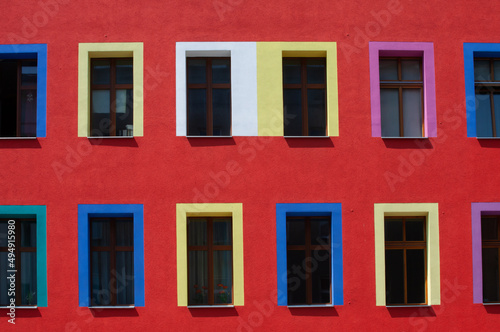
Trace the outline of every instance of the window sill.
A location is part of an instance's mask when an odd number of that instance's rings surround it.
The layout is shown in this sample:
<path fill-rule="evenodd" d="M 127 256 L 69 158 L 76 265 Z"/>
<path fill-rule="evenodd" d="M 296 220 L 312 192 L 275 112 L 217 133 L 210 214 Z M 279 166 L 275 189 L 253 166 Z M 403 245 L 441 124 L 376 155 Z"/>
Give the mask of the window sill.
<path fill-rule="evenodd" d="M 130 139 L 134 138 L 134 136 L 87 136 L 88 139 Z"/>
<path fill-rule="evenodd" d="M 329 136 L 284 136 L 285 139 L 289 139 L 302 138 L 320 139 L 327 139 L 331 137 Z"/>
<path fill-rule="evenodd" d="M 486 140 L 484 139 L 489 140 L 495 140 L 500 139 L 500 137 L 474 137 L 480 140 Z"/>
<path fill-rule="evenodd" d="M 225 139 L 234 137 L 230 135 L 226 136 L 215 135 L 211 136 L 205 135 L 188 135 L 185 137 L 190 138 L 227 138 Z"/>
<path fill-rule="evenodd" d="M 198 308 L 202 309 L 211 308 L 234 308 L 234 305 L 198 305 L 200 306 L 194 305 L 188 305 L 187 308 L 190 309 L 198 309 Z"/>
<path fill-rule="evenodd" d="M 422 304 L 424 305 L 386 305 L 387 308 L 409 308 L 416 307 L 421 308 L 432 307 L 432 305 Z"/>
<path fill-rule="evenodd" d="M 481 303 L 486 306 L 496 305 L 500 305 L 500 302 L 494 302 L 496 303 L 491 302 L 493 303 Z"/>
<path fill-rule="evenodd" d="M 0 137 L 0 140 L 35 140 L 39 137 Z"/>
<path fill-rule="evenodd" d="M 36 306 L 16 306 L 13 308 L 18 309 L 38 309 L 38 307 Z M 0 306 L 0 309 L 9 309 L 13 307 L 7 306 Z"/>
<path fill-rule="evenodd" d="M 335 306 L 332 304 L 314 304 L 312 305 L 287 305 L 288 308 L 330 308 Z"/>
<path fill-rule="evenodd" d="M 90 306 L 89 309 L 132 309 L 136 307 L 133 305 L 129 306 Z"/>
<path fill-rule="evenodd" d="M 429 137 L 387 137 L 383 136 L 380 138 L 385 139 L 429 139 Z"/>

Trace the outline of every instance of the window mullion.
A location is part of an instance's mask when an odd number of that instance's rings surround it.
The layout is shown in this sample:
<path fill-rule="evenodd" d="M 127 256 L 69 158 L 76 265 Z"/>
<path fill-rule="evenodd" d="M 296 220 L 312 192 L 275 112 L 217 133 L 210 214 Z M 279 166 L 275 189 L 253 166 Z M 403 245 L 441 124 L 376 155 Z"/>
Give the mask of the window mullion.
<path fill-rule="evenodd" d="M 208 217 L 207 224 L 207 240 L 208 250 L 207 254 L 208 276 L 208 304 L 213 306 L 214 302 L 214 285 L 213 278 L 213 219 Z"/>
<path fill-rule="evenodd" d="M 494 96 L 494 92 L 492 91 L 490 91 L 490 109 L 492 120 L 492 127 L 493 137 L 497 137 L 496 130 L 495 115 Z"/>
<path fill-rule="evenodd" d="M 116 273 L 117 273 L 116 268 L 116 250 L 115 252 L 116 246 L 116 218 L 111 218 L 110 221 L 110 274 L 111 278 L 110 282 L 111 304 L 113 306 L 117 305 L 117 281 L 116 283 L 117 278 Z"/>
<path fill-rule="evenodd" d="M 306 218 L 305 225 L 305 254 L 306 282 L 306 304 L 312 304 L 312 278 L 310 256 L 311 258 L 311 222 L 309 218 Z"/>
<path fill-rule="evenodd" d="M 20 124 L 21 114 L 21 91 L 22 69 L 22 60 L 18 60 L 17 63 L 17 88 L 16 109 L 16 136 L 19 137 L 21 136 L 21 128 Z"/>
<path fill-rule="evenodd" d="M 307 88 L 307 71 L 306 60 L 308 60 L 304 58 L 302 59 L 301 60 L 301 81 L 302 103 L 302 135 L 307 136 L 308 136 L 308 111 Z"/>
<path fill-rule="evenodd" d="M 212 89 L 212 59 L 208 58 L 207 57 L 206 68 L 206 73 L 207 87 L 206 91 L 207 95 L 207 105 L 206 114 L 207 136 L 213 136 L 213 107 L 212 94 L 213 96 Z"/>
<path fill-rule="evenodd" d="M 110 83 L 110 120 L 111 124 L 110 129 L 110 136 L 116 136 L 116 81 L 116 61 L 115 59 L 111 59 L 110 66 L 110 72 L 111 76 Z"/>

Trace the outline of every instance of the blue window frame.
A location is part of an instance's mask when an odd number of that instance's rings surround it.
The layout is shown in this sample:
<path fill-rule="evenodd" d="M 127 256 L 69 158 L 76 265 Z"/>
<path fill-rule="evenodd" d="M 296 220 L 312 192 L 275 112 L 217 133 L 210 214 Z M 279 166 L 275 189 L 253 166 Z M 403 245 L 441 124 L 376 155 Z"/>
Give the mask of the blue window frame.
<path fill-rule="evenodd" d="M 143 204 L 78 204 L 78 254 L 79 288 L 79 306 L 86 307 L 90 306 L 90 259 L 89 218 L 104 217 L 114 217 L 118 218 L 125 217 L 129 217 L 133 218 L 133 243 L 134 251 L 133 255 L 134 275 L 134 307 L 145 306 L 144 283 L 144 245 L 143 222 Z"/>
<path fill-rule="evenodd" d="M 36 110 L 37 114 L 36 119 L 36 137 L 46 137 L 46 106 L 47 84 L 47 44 L 12 44 L 10 45 L 0 45 L 0 59 L 37 59 L 37 71 Z"/>
<path fill-rule="evenodd" d="M 332 305 L 343 305 L 343 265 L 342 242 L 342 228 L 341 207 L 341 203 L 295 203 L 285 204 L 277 203 L 276 208 L 277 250 L 278 306 L 288 306 L 288 300 L 287 253 L 287 217 L 318 217 L 322 216 L 331 218 L 331 239 L 330 243 L 331 247 L 331 267 Z"/>

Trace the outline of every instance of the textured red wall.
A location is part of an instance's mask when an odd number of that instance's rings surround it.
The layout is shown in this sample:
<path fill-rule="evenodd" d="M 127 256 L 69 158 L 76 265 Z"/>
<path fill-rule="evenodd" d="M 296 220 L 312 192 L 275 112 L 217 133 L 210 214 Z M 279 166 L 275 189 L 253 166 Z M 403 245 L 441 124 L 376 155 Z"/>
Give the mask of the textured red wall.
<path fill-rule="evenodd" d="M 499 330 L 500 307 L 472 304 L 471 202 L 500 201 L 499 187 L 500 141 L 482 141 L 466 137 L 463 42 L 500 42 L 499 2 L 390 0 L 309 1 L 283 0 L 137 1 L 133 0 L 109 1 L 44 0 L 40 3 L 22 0 L 0 3 L 0 43 L 48 43 L 47 137 L 36 140 L 0 140 L 0 204 L 47 205 L 48 307 L 35 310 L 17 310 L 16 326 L 7 323 L 6 310 L 0 310 L 0 330 L 30 331 L 135 331 L 139 330 L 186 331 L 300 331 L 408 331 Z M 176 41 L 337 41 L 338 61 L 340 136 L 325 140 L 271 138 L 193 139 L 175 136 L 175 45 Z M 175 204 L 192 202 L 196 191 L 213 181 L 208 173 L 222 171 L 230 160 L 238 162 L 242 171 L 209 202 L 242 202 L 244 215 L 245 306 L 232 309 L 190 310 L 176 305 Z M 291 309 L 276 306 L 276 266 L 275 203 L 342 202 L 344 265 L 344 305 L 328 309 Z M 78 306 L 77 233 L 77 204 L 144 204 L 145 264 L 145 305 L 134 312 L 115 310 L 96 312 Z M 407 308 L 390 310 L 375 306 L 374 203 L 402 203 L 406 202 L 438 202 L 440 215 L 441 305 L 425 310 Z M 145 73 L 159 84 L 144 91 L 144 136 L 130 140 L 103 140 L 101 145 L 77 136 L 77 78 L 79 42 L 144 42 Z M 414 140 L 387 140 L 371 137 L 368 41 L 422 41 L 434 43 L 435 55 L 438 137 L 429 139 L 421 149 Z M 51 165 L 69 161 L 72 169 L 59 180 Z M 400 11 L 378 24 L 374 14 L 394 6 Z M 392 189 L 385 177 L 388 171 L 399 177 Z M 75 159 L 75 151 L 84 153 Z"/>

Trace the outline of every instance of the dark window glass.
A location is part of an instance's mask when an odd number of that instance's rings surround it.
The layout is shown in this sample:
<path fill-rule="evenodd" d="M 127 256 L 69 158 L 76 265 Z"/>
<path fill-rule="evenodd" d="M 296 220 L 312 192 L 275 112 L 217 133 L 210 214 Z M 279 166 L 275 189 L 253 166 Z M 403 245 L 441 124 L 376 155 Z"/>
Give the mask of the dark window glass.
<path fill-rule="evenodd" d="M 284 113 L 284 136 L 325 136 L 327 128 L 326 125 L 327 120 L 326 111 L 326 60 L 323 58 L 283 58 L 283 91 Z"/>
<path fill-rule="evenodd" d="M 405 226 L 406 237 L 406 241 L 424 241 L 425 239 L 425 233 L 424 235 L 425 227 L 425 221 L 422 219 L 406 219 Z"/>
<path fill-rule="evenodd" d="M 331 223 L 330 218 L 324 217 L 288 217 L 286 226 L 287 228 L 287 281 L 288 305 L 297 305 L 326 304 L 331 303 Z"/>
<path fill-rule="evenodd" d="M 0 137 L 36 137 L 37 99 L 37 60 L 20 60 L 0 59 Z"/>
<path fill-rule="evenodd" d="M 189 305 L 213 305 L 230 304 L 233 302 L 232 295 L 233 275 L 232 238 L 232 219 L 227 217 L 213 218 L 207 218 L 193 217 L 187 219 L 188 253 L 188 301 Z"/>
<path fill-rule="evenodd" d="M 193 136 L 227 136 L 231 135 L 231 71 L 229 58 L 187 58 L 187 117 L 188 121 L 187 128 L 188 135 Z"/>
<path fill-rule="evenodd" d="M 385 250 L 385 263 L 386 285 L 386 304 L 405 304 L 405 284 L 404 249 L 396 249 L 394 250 Z"/>
<path fill-rule="evenodd" d="M 480 58 L 474 61 L 475 98 L 476 110 L 476 131 L 477 137 L 499 137 L 500 129 L 500 59 Z"/>
<path fill-rule="evenodd" d="M 385 228 L 385 241 L 403 241 L 403 224 L 402 219 L 387 219 L 386 218 L 384 230 Z"/>
<path fill-rule="evenodd" d="M 483 299 L 483 303 L 496 303 L 500 302 L 500 277 L 499 272 L 500 267 L 499 262 L 500 240 L 499 228 L 500 218 L 499 216 L 481 216 L 481 223 L 482 245 L 482 255 Z"/>
<path fill-rule="evenodd" d="M 425 273 L 426 269 L 425 264 L 425 249 L 406 249 L 406 261 L 407 289 L 407 303 L 409 304 L 413 303 L 418 304 L 425 303 L 425 291 L 426 277 Z"/>

